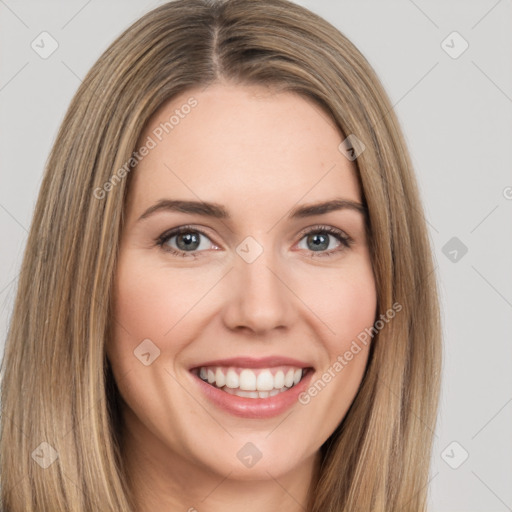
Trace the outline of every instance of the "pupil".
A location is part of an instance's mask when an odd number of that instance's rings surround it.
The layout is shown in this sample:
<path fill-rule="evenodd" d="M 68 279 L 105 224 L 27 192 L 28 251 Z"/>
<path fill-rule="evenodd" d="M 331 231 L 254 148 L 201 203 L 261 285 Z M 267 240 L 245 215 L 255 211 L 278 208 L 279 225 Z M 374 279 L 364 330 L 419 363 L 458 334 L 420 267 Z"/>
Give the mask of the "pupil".
<path fill-rule="evenodd" d="M 318 250 L 327 249 L 329 244 L 328 238 L 326 235 L 320 234 L 313 234 L 308 237 L 308 243 L 312 242 L 314 251 Z"/>
<path fill-rule="evenodd" d="M 180 249 L 185 250 L 191 250 L 196 249 L 199 245 L 199 237 L 197 233 L 189 233 L 183 234 L 178 235 L 177 240 L 177 245 Z"/>

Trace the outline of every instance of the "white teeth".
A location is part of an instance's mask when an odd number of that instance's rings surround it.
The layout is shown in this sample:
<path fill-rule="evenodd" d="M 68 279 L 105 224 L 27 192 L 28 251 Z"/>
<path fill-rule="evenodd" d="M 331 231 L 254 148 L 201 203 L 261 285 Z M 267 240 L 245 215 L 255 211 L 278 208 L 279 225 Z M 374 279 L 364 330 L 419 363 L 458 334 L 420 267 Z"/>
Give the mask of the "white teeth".
<path fill-rule="evenodd" d="M 274 379 L 274 387 L 278 389 L 284 387 L 285 383 L 285 381 L 284 372 L 280 370 L 275 374 Z"/>
<path fill-rule="evenodd" d="M 293 385 L 294 381 L 294 370 L 290 369 L 286 374 L 285 379 L 285 386 L 290 387 Z"/>
<path fill-rule="evenodd" d="M 239 378 L 240 384 L 240 390 L 247 390 L 254 391 L 257 389 L 256 386 L 257 381 L 256 376 L 254 372 L 248 369 L 245 369 L 241 371 Z M 216 383 L 217 387 L 222 387 L 217 384 Z"/>
<path fill-rule="evenodd" d="M 285 387 L 280 390 L 279 389 L 275 389 L 271 391 L 246 391 L 238 389 L 232 389 L 225 386 L 222 390 L 230 394 L 246 398 L 266 398 L 270 397 L 275 396 L 280 393 L 289 390 Z"/>
<path fill-rule="evenodd" d="M 223 390 L 230 394 L 246 398 L 260 398 L 259 393 L 256 391 L 246 391 L 238 389 L 234 389 L 228 388 L 227 387 Z"/>
<path fill-rule="evenodd" d="M 302 378 L 304 372 L 301 368 L 282 370 L 283 369 L 276 370 L 274 375 L 270 369 L 241 369 L 217 367 L 200 367 L 198 373 L 200 378 L 214 386 L 231 394 L 235 394 L 239 396 L 254 398 L 266 398 L 274 396 L 298 384 Z"/>
<path fill-rule="evenodd" d="M 226 381 L 225 385 L 229 388 L 238 388 L 239 386 L 239 377 L 235 370 L 231 369 L 229 369 L 226 375 Z"/>
<path fill-rule="evenodd" d="M 257 379 L 256 384 L 258 391 L 269 391 L 274 389 L 274 379 L 270 371 L 266 369 L 259 373 Z"/>
<path fill-rule="evenodd" d="M 217 368 L 215 375 L 215 385 L 220 388 L 221 386 L 222 388 L 225 384 L 225 379 L 226 381 L 224 374 L 220 368 Z"/>

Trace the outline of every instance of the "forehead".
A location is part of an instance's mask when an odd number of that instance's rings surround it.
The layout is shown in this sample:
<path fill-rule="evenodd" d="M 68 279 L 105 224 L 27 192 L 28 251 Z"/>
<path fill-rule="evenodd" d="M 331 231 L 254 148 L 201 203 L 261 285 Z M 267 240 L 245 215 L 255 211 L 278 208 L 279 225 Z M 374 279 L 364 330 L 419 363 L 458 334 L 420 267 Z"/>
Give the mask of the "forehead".
<path fill-rule="evenodd" d="M 152 149 L 140 161 L 132 175 L 131 194 L 136 203 L 147 203 L 169 195 L 185 198 L 206 200 L 243 206 L 264 196 L 268 204 L 282 205 L 286 202 L 296 203 L 303 197 L 308 200 L 324 199 L 326 194 L 356 200 L 361 199 L 355 166 L 337 149 L 343 137 L 332 119 L 315 102 L 292 92 L 276 92 L 261 86 L 249 86 L 214 84 L 204 90 L 194 89 L 185 92 L 165 103 L 151 118 L 140 139 L 140 144 L 152 145 Z"/>

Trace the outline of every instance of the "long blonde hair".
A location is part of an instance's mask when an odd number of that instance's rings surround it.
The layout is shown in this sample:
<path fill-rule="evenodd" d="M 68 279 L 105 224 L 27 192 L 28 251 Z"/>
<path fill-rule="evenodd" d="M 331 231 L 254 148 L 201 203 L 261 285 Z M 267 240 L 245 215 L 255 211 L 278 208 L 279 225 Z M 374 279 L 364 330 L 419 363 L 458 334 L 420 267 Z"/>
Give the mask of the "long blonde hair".
<path fill-rule="evenodd" d="M 120 417 L 116 406 L 118 393 L 104 350 L 111 317 L 111 289 L 122 226 L 124 202 L 131 173 L 99 198 L 97 193 L 130 158 L 149 118 L 164 102 L 186 90 L 224 80 L 239 84 L 262 84 L 313 98 L 333 118 L 344 137 L 353 134 L 367 146 L 355 161 L 367 209 L 369 240 L 378 296 L 378 316 L 399 302 L 402 311 L 373 338 L 366 374 L 352 406 L 340 425 L 322 447 L 322 465 L 310 491 L 309 512 L 425 510 L 431 444 L 438 402 L 440 363 L 440 331 L 437 293 L 430 246 L 410 160 L 394 111 L 374 71 L 358 50 L 335 27 L 308 10 L 285 0 L 176 0 L 154 9 L 128 28 L 100 57 L 80 86 L 66 114 L 48 160 L 29 235 L 2 364 L 0 464 L 1 503 L 3 512 L 47 512 L 134 511 L 134 507 L 119 448 Z"/>

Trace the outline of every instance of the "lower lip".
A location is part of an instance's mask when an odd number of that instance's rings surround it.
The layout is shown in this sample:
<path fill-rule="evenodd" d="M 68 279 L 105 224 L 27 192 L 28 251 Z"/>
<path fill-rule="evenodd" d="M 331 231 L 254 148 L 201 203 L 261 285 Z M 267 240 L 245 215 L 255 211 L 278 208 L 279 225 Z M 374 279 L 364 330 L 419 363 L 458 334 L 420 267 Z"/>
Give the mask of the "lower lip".
<path fill-rule="evenodd" d="M 309 369 L 307 373 L 298 384 L 286 391 L 280 393 L 272 397 L 264 398 L 249 398 L 232 395 L 217 388 L 204 381 L 194 374 L 191 374 L 206 397 L 218 407 L 233 415 L 246 418 L 271 418 L 281 414 L 298 402 L 298 398 L 301 393 L 305 391 L 313 375 L 313 370 Z"/>

